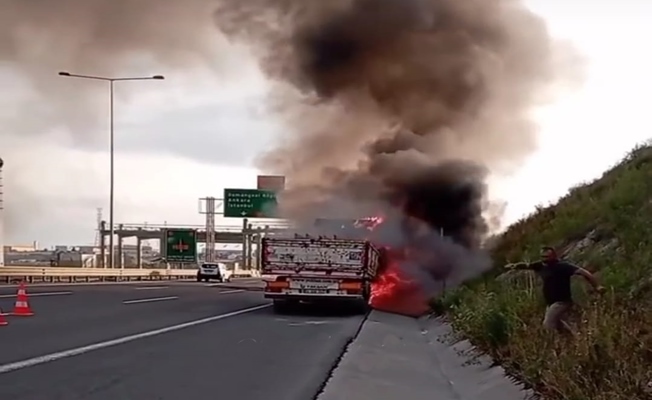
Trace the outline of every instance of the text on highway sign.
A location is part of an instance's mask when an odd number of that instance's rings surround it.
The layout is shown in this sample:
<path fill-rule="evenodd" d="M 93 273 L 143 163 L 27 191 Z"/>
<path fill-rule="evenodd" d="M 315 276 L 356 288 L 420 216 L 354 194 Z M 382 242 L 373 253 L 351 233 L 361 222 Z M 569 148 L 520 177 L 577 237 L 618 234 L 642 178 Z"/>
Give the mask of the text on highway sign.
<path fill-rule="evenodd" d="M 224 189 L 224 217 L 257 218 L 276 218 L 277 204 L 276 194 L 274 191 L 253 189 Z"/>

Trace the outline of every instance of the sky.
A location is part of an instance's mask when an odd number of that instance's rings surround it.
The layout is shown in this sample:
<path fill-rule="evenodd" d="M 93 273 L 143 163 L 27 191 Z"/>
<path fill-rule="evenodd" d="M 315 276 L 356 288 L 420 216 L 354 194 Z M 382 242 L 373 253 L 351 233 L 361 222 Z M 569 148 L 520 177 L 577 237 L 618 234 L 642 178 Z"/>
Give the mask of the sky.
<path fill-rule="evenodd" d="M 116 86 L 116 192 L 115 223 L 181 224 L 200 225 L 204 217 L 199 214 L 198 198 L 207 196 L 222 197 L 223 188 L 255 188 L 257 171 L 254 166 L 256 157 L 271 146 L 282 129 L 261 107 L 269 87 L 248 52 L 222 42 L 220 52 L 224 62 L 219 74 L 209 66 L 185 74 L 149 66 L 148 74 L 166 74 L 165 81 L 121 82 Z M 652 124 L 646 113 L 652 86 L 652 53 L 641 38 L 652 37 L 652 29 L 645 20 L 652 12 L 652 4 L 639 0 L 624 0 L 620 2 L 577 0 L 568 1 L 530 0 L 528 6 L 547 20 L 553 36 L 571 42 L 587 60 L 585 84 L 574 93 L 565 94 L 558 102 L 536 112 L 541 131 L 538 150 L 515 176 L 491 180 L 491 197 L 508 202 L 503 224 L 513 222 L 530 212 L 539 204 L 549 204 L 579 183 L 594 179 L 620 159 L 629 149 L 650 136 Z M 0 134 L 0 147 L 11 145 L 12 154 L 0 154 L 6 160 L 5 204 L 9 218 L 5 225 L 6 244 L 27 244 L 37 240 L 43 247 L 58 244 L 81 245 L 94 243 L 97 209 L 102 207 L 105 220 L 108 212 L 108 90 L 102 82 L 84 81 L 73 84 L 93 85 L 100 94 L 106 92 L 106 125 L 98 125 L 97 140 L 81 144 L 65 131 L 54 130 L 38 137 Z M 0 65 L 0 107 L 25 106 L 20 100 L 30 90 L 18 71 Z M 240 220 L 218 218 L 217 225 L 240 225 Z M 58 65 L 53 67 L 53 79 L 68 79 L 56 76 Z M 69 71 L 88 75 L 94 71 Z M 9 167 L 21 173 L 10 173 Z"/>
<path fill-rule="evenodd" d="M 505 218 L 506 223 L 513 222 L 532 211 L 537 204 L 547 205 L 567 193 L 569 188 L 598 177 L 606 170 L 615 164 L 635 145 L 652 137 L 652 122 L 649 117 L 649 99 L 652 92 L 652 52 L 644 39 L 652 36 L 652 27 L 649 23 L 652 12 L 652 3 L 634 0 L 624 0 L 619 2 L 574 0 L 565 2 L 533 0 L 527 2 L 530 8 L 545 18 L 553 35 L 572 42 L 587 60 L 586 82 L 581 89 L 539 112 L 538 118 L 541 128 L 539 148 L 517 175 L 496 185 L 494 195 L 508 200 L 508 208 Z"/>

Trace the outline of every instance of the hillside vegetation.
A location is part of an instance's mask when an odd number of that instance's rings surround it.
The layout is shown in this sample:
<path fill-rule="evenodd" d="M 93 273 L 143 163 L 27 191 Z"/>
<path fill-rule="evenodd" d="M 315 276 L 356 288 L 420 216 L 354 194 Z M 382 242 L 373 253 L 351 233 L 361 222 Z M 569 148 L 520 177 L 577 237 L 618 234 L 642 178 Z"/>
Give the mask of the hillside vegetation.
<path fill-rule="evenodd" d="M 496 267 L 489 275 L 448 293 L 432 303 L 436 312 L 445 312 L 458 333 L 472 341 L 479 349 L 490 354 L 511 373 L 541 393 L 545 399 L 586 400 L 619 400 L 652 399 L 652 145 L 648 143 L 635 149 L 620 163 L 594 182 L 574 188 L 554 206 L 538 209 L 535 213 L 513 225 L 496 240 L 493 256 Z M 565 257 L 595 273 L 608 290 L 603 296 L 595 294 L 579 277 L 574 279 L 574 294 L 577 305 L 570 320 L 577 333 L 576 338 L 567 338 L 544 331 L 541 325 L 544 309 L 538 277 L 527 271 L 503 272 L 502 266 L 509 262 L 536 260 L 541 245 L 552 245 L 562 251 Z"/>

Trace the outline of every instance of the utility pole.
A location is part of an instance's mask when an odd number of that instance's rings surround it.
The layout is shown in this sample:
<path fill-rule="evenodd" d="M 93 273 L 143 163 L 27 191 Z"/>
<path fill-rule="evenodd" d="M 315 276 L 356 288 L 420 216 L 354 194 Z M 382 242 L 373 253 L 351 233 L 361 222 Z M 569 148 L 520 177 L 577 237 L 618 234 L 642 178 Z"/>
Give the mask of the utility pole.
<path fill-rule="evenodd" d="M 214 262 L 215 260 L 215 198 L 211 197 L 206 199 L 206 206 L 207 210 L 206 215 L 206 247 L 205 256 L 207 262 Z"/>
<path fill-rule="evenodd" d="M 95 241 L 95 246 L 98 247 L 102 245 L 101 234 L 102 236 L 102 213 L 103 209 L 101 208 L 97 208 L 96 221 L 96 225 L 97 231 Z"/>
<path fill-rule="evenodd" d="M 5 266 L 4 251 L 4 200 L 3 172 L 4 162 L 0 157 L 0 267 Z"/>
<path fill-rule="evenodd" d="M 205 215 L 205 220 L 206 238 L 205 242 L 206 246 L 205 251 L 205 262 L 215 262 L 215 216 L 222 213 L 217 213 L 217 208 L 222 204 L 217 202 L 220 200 L 213 197 L 206 197 L 199 199 L 199 213 Z M 202 207 L 202 203 L 204 203 L 205 207 Z"/>

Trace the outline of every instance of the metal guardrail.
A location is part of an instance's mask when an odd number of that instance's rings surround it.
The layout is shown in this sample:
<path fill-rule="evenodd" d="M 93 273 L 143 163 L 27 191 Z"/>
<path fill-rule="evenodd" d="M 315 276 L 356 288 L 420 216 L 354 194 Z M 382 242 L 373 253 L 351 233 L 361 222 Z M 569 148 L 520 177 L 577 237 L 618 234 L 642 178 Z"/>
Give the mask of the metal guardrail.
<path fill-rule="evenodd" d="M 196 229 L 199 231 L 205 230 L 205 226 L 193 225 L 154 225 L 124 224 L 116 224 L 114 230 L 131 231 L 135 231 L 156 232 L 161 231 L 164 229 Z M 219 232 L 238 233 L 242 232 L 242 227 L 234 226 L 215 226 L 215 230 Z"/>
<path fill-rule="evenodd" d="M 22 280 L 29 282 L 75 282 L 108 281 L 151 280 L 178 279 L 184 279 L 196 277 L 197 269 L 134 269 L 128 268 L 122 269 L 88 268 L 33 267 L 21 266 L 22 267 L 10 266 L 0 267 L 0 282 L 4 281 L 8 283 L 13 281 Z"/>

